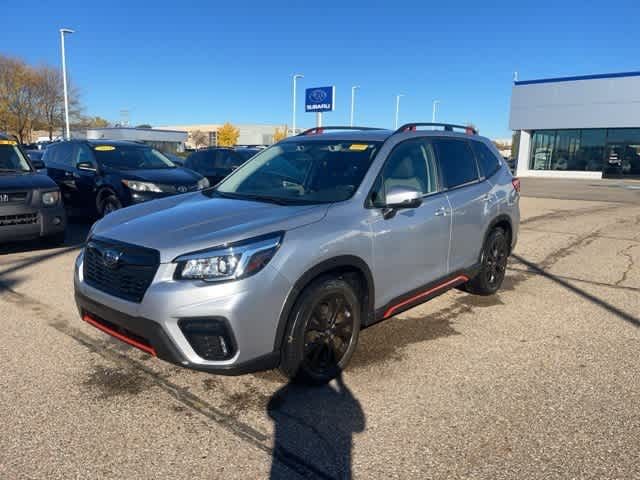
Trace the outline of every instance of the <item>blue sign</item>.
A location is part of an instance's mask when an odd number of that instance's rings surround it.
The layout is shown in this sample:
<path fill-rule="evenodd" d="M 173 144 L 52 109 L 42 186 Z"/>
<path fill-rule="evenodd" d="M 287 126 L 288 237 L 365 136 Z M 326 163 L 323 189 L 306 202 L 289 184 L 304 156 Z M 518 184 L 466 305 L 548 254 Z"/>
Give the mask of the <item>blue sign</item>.
<path fill-rule="evenodd" d="M 319 87 L 306 89 L 305 98 L 305 112 L 325 112 L 334 110 L 335 94 L 335 89 L 334 85 L 329 87 Z"/>

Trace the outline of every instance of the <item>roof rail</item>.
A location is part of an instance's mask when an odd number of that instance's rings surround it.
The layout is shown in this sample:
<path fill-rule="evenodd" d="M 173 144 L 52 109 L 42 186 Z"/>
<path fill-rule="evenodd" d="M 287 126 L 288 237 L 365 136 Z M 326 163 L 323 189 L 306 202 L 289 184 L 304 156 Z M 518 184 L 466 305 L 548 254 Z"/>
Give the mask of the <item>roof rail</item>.
<path fill-rule="evenodd" d="M 442 123 L 438 123 L 428 122 L 426 123 L 408 123 L 403 125 L 394 132 L 394 134 L 410 131 L 415 131 L 417 127 L 442 127 L 444 131 L 449 131 L 451 132 L 455 129 L 459 129 L 470 135 L 476 135 L 479 133 L 475 127 L 468 125 L 467 126 L 461 125 Z"/>
<path fill-rule="evenodd" d="M 382 128 L 376 127 L 364 127 L 342 126 L 327 126 L 323 127 L 316 127 L 308 129 L 304 131 L 296 136 L 316 135 L 321 134 L 327 130 L 353 130 L 357 131 L 378 130 L 383 130 Z"/>

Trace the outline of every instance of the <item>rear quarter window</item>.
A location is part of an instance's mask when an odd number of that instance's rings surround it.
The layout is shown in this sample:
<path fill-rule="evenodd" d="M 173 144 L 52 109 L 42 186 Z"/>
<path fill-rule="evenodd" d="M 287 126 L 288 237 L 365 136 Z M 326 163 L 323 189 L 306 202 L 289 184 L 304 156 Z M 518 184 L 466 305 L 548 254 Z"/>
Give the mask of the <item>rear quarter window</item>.
<path fill-rule="evenodd" d="M 441 170 L 445 188 L 450 189 L 472 182 L 478 179 L 478 169 L 474 155 L 467 141 L 452 139 L 435 139 L 433 143 Z"/>
<path fill-rule="evenodd" d="M 484 177 L 489 178 L 498 170 L 500 164 L 499 160 L 493 152 L 483 143 L 476 141 L 472 141 L 471 144 L 479 165 L 481 173 Z"/>

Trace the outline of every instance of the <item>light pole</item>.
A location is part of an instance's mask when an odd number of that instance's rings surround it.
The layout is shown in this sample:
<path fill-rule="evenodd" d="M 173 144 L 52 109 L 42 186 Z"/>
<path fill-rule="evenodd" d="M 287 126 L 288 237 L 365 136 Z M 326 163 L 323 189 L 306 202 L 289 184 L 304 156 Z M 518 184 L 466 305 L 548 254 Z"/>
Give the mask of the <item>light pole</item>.
<path fill-rule="evenodd" d="M 74 30 L 63 28 L 59 30 L 60 34 L 61 42 L 62 69 L 63 83 L 64 103 L 65 117 L 65 137 L 68 141 L 70 139 L 69 116 L 68 100 L 67 79 L 66 69 L 65 46 L 65 33 L 74 33 Z"/>
<path fill-rule="evenodd" d="M 440 101 L 438 100 L 433 100 L 432 107 L 432 123 L 435 123 L 436 119 L 436 116 L 439 104 L 440 104 Z"/>
<path fill-rule="evenodd" d="M 397 129 L 399 125 L 399 114 L 400 98 L 406 95 L 402 94 L 399 94 L 397 95 L 396 96 L 396 101 L 395 120 L 395 128 Z"/>
<path fill-rule="evenodd" d="M 355 91 L 361 87 L 359 86 L 352 86 L 351 89 L 351 100 L 350 121 L 350 126 L 353 127 L 354 123 L 355 100 Z"/>
<path fill-rule="evenodd" d="M 294 74 L 293 76 L 292 109 L 292 135 L 295 135 L 296 127 L 296 88 L 297 80 L 305 77 L 301 74 Z"/>

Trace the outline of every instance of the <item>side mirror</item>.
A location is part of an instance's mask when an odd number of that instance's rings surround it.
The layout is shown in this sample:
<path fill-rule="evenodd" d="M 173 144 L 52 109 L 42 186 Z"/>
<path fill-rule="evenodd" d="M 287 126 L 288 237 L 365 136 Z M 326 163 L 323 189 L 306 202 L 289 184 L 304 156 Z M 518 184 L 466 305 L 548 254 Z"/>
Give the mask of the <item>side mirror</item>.
<path fill-rule="evenodd" d="M 79 162 L 75 167 L 79 170 L 92 172 L 96 172 L 97 170 L 96 168 L 92 163 L 88 162 Z"/>
<path fill-rule="evenodd" d="M 390 188 L 386 195 L 386 208 L 391 209 L 406 209 L 419 207 L 422 203 L 422 192 L 414 188 L 401 186 L 396 186 Z"/>
<path fill-rule="evenodd" d="M 31 163 L 34 168 L 34 169 L 38 170 L 45 169 L 46 167 L 45 163 L 41 160 L 32 160 Z"/>

